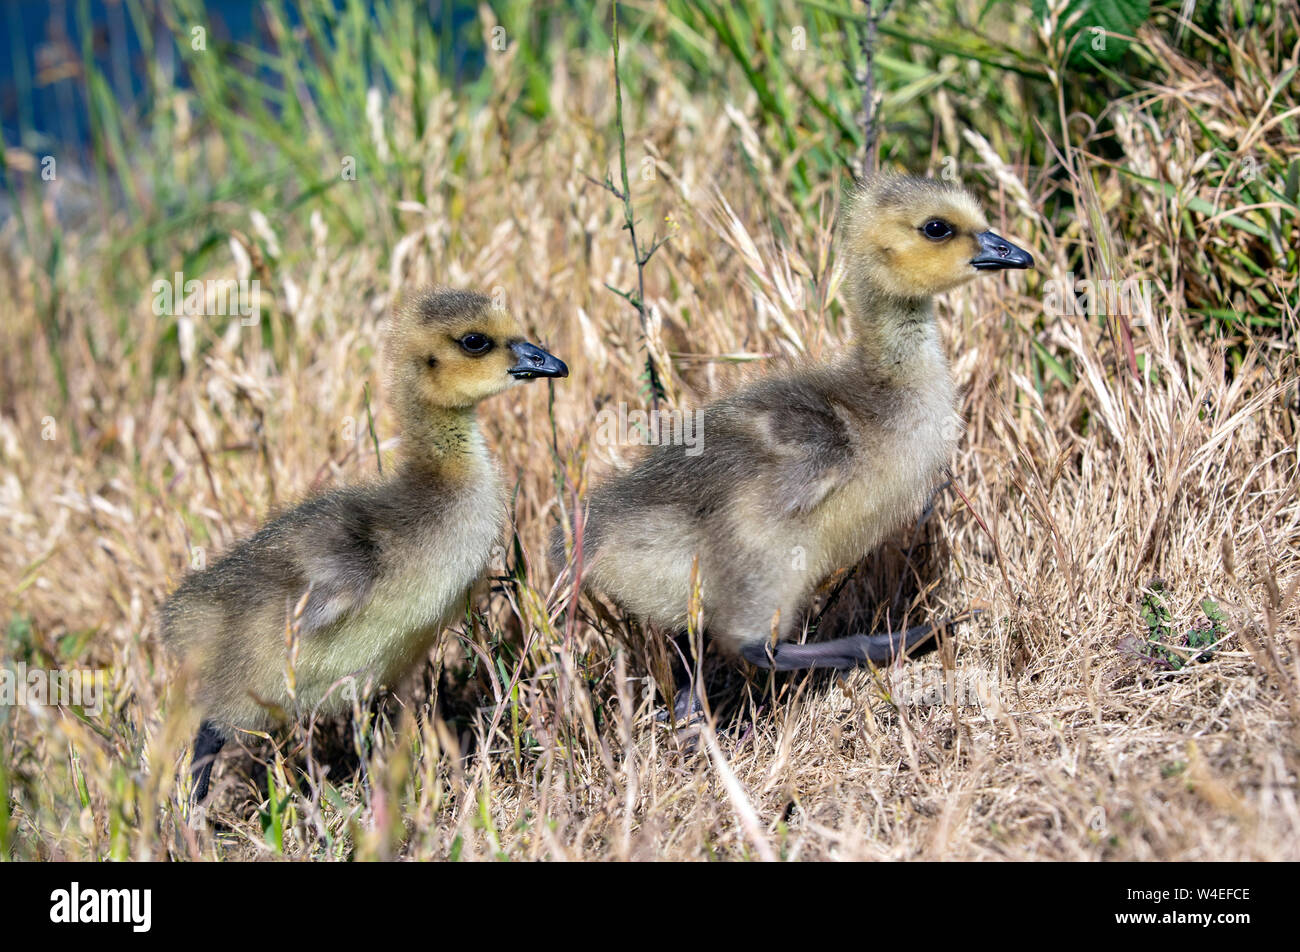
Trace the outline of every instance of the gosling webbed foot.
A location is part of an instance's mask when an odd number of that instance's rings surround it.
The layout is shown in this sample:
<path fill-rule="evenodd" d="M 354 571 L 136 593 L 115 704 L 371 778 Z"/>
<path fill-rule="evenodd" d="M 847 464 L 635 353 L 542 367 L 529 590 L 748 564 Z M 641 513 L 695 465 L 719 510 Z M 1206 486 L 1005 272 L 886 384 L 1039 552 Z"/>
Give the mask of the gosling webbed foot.
<path fill-rule="evenodd" d="M 673 721 L 680 724 L 689 722 L 693 720 L 704 712 L 703 702 L 691 683 L 679 688 L 676 692 L 672 709 L 672 717 Z M 668 721 L 668 711 L 661 709 L 655 716 L 657 721 L 662 722 Z"/>
<path fill-rule="evenodd" d="M 695 690 L 690 685 L 678 690 L 674 705 L 674 716 L 679 720 L 686 720 L 703 711 L 703 703 Z"/>
<path fill-rule="evenodd" d="M 780 671 L 828 668 L 843 670 L 861 666 L 886 664 L 934 636 L 936 630 L 933 625 L 924 624 L 899 632 L 886 632 L 869 635 L 852 635 L 828 641 L 802 644 L 780 643 L 770 649 L 766 643 L 748 644 L 741 649 L 742 656 L 757 667 Z"/>
<path fill-rule="evenodd" d="M 194 805 L 201 803 L 208 795 L 210 776 L 217 756 L 227 740 L 211 721 L 204 721 L 201 725 L 194 744 L 191 775 L 193 782 L 193 790 L 191 800 Z"/>

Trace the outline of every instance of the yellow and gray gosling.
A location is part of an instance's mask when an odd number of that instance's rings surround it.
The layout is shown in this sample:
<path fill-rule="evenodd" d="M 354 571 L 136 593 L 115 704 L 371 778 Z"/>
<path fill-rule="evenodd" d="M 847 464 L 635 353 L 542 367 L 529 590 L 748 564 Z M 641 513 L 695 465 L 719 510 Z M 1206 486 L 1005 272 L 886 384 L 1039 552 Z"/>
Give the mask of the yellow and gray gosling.
<path fill-rule="evenodd" d="M 979 203 L 964 189 L 933 180 L 903 177 L 871 180 L 851 197 L 840 237 L 854 337 L 841 355 L 825 364 L 770 375 L 704 408 L 702 429 L 690 454 L 680 445 L 658 445 L 634 469 L 603 484 L 590 495 L 583 536 L 583 584 L 612 598 L 639 619 L 673 632 L 685 628 L 693 559 L 698 556 L 705 629 L 727 651 L 766 669 L 791 670 L 817 667 L 845 668 L 886 661 L 928 638 L 932 628 L 923 625 L 905 632 L 856 635 L 819 643 L 789 644 L 801 611 L 823 578 L 839 567 L 856 563 L 890 533 L 916 516 L 939 480 L 961 430 L 954 386 L 935 324 L 932 297 L 966 283 L 981 272 L 1032 267 L 1031 255 L 990 231 Z M 558 531 L 552 546 L 552 563 L 564 564 L 564 538 Z"/>
<path fill-rule="evenodd" d="M 295 708 L 286 686 L 286 622 L 305 593 L 294 672 L 297 708 L 332 713 L 344 708 L 343 692 L 329 690 L 343 676 L 368 674 L 391 685 L 418 665 L 463 603 L 467 592 L 483 573 L 506 520 L 504 487 L 477 426 L 477 403 L 530 378 L 568 376 L 565 363 L 525 339 L 517 321 L 483 295 L 456 289 L 421 293 L 396 314 L 388 337 L 392 399 L 402 430 L 399 464 L 391 477 L 375 484 L 342 488 L 312 498 L 270 522 L 206 570 L 189 575 L 162 607 L 162 635 L 166 644 L 195 670 L 201 723 L 193 754 L 194 802 L 205 798 L 215 757 L 236 728 L 261 729 L 273 722 L 270 710 Z"/>

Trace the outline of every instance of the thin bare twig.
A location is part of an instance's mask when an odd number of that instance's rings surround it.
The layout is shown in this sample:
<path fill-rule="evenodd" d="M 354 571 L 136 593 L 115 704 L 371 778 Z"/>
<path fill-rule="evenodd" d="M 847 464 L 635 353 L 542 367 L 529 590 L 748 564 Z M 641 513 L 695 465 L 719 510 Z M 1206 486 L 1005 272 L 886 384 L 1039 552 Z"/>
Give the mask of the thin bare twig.
<path fill-rule="evenodd" d="M 879 122 L 877 112 L 879 104 L 875 93 L 874 55 L 878 34 L 878 21 L 892 6 L 894 0 L 884 0 L 878 4 L 872 0 L 862 0 L 867 12 L 867 21 L 858 25 L 858 40 L 863 59 L 862 67 L 855 77 L 861 89 L 861 107 L 858 116 L 858 122 L 863 131 L 863 145 L 856 164 L 856 174 L 860 181 L 875 173 L 878 167 Z"/>
<path fill-rule="evenodd" d="M 616 115 L 616 130 L 618 139 L 621 189 L 607 176 L 603 181 L 584 175 L 589 181 L 607 190 L 623 204 L 624 226 L 629 234 L 637 271 L 637 286 L 635 292 L 616 288 L 607 283 L 606 287 L 627 301 L 637 310 L 642 336 L 648 339 L 647 310 L 645 302 L 644 268 L 656 251 L 667 241 L 669 236 L 660 239 L 656 233 L 647 249 L 643 250 L 638 239 L 626 155 L 626 145 L 622 111 L 621 78 L 619 70 L 619 26 L 618 3 L 612 4 L 612 36 Z M 660 370 L 647 344 L 645 366 L 652 407 L 655 411 L 664 393 Z"/>

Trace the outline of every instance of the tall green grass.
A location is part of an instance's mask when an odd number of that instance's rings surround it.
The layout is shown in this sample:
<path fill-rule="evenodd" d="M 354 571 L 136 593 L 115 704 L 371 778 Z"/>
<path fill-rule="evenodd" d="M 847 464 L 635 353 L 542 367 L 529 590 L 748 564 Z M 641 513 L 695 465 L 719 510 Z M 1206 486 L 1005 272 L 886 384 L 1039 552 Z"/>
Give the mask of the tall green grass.
<path fill-rule="evenodd" d="M 272 227 L 319 212 L 328 226 L 387 255 L 402 235 L 402 203 L 439 200 L 459 214 L 457 174 L 480 112 L 494 113 L 496 135 L 515 127 L 576 120 L 556 113 L 550 91 L 552 72 L 573 56 L 608 56 L 610 6 L 599 1 L 537 8 L 518 0 L 492 5 L 510 55 L 492 49 L 486 21 L 471 20 L 457 32 L 437 28 L 420 4 L 270 0 L 262 4 L 269 44 L 223 43 L 208 31 L 205 48 L 195 49 L 193 27 L 210 21 L 200 0 L 167 1 L 126 0 L 147 63 L 158 64 L 168 44 L 180 53 L 176 70 L 149 69 L 141 98 L 119 97 L 113 81 L 122 64 L 99 62 L 92 49 L 88 5 L 82 0 L 82 94 L 89 110 L 97 229 L 107 262 L 134 262 L 152 274 L 201 273 L 223 257 L 232 232 L 250 242 L 272 281 L 278 256 L 300 254 L 295 248 L 274 249 L 247 224 L 250 208 L 265 211 Z M 1063 6 L 945 0 L 925 6 L 877 2 L 879 36 L 874 61 L 884 166 L 937 171 L 980 164 L 960 131 L 977 130 L 1000 155 L 1024 155 L 1022 172 L 1057 235 L 1086 214 L 1056 143 L 1071 140 L 1112 163 L 1128 184 L 1124 203 L 1135 210 L 1145 198 L 1180 202 L 1181 234 L 1167 236 L 1196 277 L 1186 308 L 1206 333 L 1237 341 L 1278 333 L 1294 304 L 1300 177 L 1295 69 L 1282 66 L 1297 37 L 1295 8 L 1243 0 L 1197 5 L 1191 24 L 1178 21 L 1179 3 L 1117 5 L 1134 15 L 1104 25 L 1145 23 L 1132 42 L 1114 36 L 1109 53 L 1093 55 L 1084 29 L 1102 6 L 1079 0 Z M 812 221 L 820 195 L 847 181 L 851 161 L 862 146 L 859 30 L 866 21 L 866 6 L 844 0 L 667 1 L 624 6 L 622 78 L 628 90 L 653 90 L 658 69 L 686 76 L 688 89 L 724 89 L 756 103 L 761 159 L 788 170 L 789 197 Z M 38 213 L 17 169 L 5 167 L 24 242 L 35 261 L 43 328 L 66 399 L 60 305 L 73 281 L 92 282 L 116 300 L 139 295 L 136 267 L 111 267 L 96 275 L 66 273 L 63 224 Z M 1132 168 L 1114 131 L 1116 103 L 1139 103 L 1207 156 L 1203 184 L 1228 198 L 1218 204 Z M 1269 91 L 1243 125 L 1265 131 L 1250 144 L 1224 137 L 1221 119 L 1200 103 L 1163 101 L 1149 85 L 1177 77 L 1170 50 L 1199 63 L 1237 89 Z M 1044 352 L 1040 379 L 1069 378 L 1068 358 Z M 1143 240 L 1141 220 L 1122 211 L 1112 225 L 1125 240 Z M 429 125 L 449 115 L 457 130 L 449 139 L 428 137 Z M 629 123 L 642 123 L 649 96 L 630 95 Z M 170 357 L 154 369 L 162 377 L 180 372 Z M 268 344 L 276 344 L 274 319 L 261 326 Z M 278 288 L 262 297 L 273 319 Z M 1242 177 L 1243 149 L 1249 152 L 1252 176 Z M 467 59 L 484 63 L 477 72 L 456 67 Z M 1068 265 L 1083 274 L 1091 264 L 1076 257 Z M 439 97 L 450 97 L 455 108 L 439 112 Z M 1154 34 L 1169 41 L 1159 49 L 1145 40 Z M 368 96 L 378 96 L 381 109 L 367 111 Z M 118 332 L 129 340 L 125 307 Z"/>

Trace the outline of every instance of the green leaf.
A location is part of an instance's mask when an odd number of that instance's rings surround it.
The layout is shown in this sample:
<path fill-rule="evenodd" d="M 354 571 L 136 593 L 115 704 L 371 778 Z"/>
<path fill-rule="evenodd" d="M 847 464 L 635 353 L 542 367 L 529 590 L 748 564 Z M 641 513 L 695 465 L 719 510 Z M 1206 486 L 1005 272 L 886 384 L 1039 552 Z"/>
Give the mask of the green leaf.
<path fill-rule="evenodd" d="M 1216 602 L 1212 599 L 1206 598 L 1201 603 L 1202 610 L 1208 619 L 1217 625 L 1221 625 L 1226 623 L 1227 619 L 1226 615 Z"/>
<path fill-rule="evenodd" d="M 1069 66 L 1086 68 L 1088 56 L 1105 64 L 1121 59 L 1130 42 L 1122 37 L 1132 37 L 1150 15 L 1150 0 L 1070 0 L 1058 22 L 1061 29 L 1066 30 Z M 1047 16 L 1047 0 L 1033 0 L 1032 6 L 1035 19 L 1041 21 Z"/>

